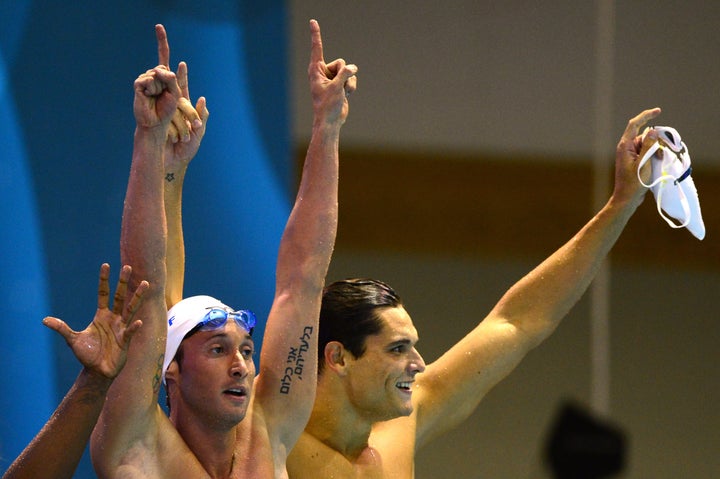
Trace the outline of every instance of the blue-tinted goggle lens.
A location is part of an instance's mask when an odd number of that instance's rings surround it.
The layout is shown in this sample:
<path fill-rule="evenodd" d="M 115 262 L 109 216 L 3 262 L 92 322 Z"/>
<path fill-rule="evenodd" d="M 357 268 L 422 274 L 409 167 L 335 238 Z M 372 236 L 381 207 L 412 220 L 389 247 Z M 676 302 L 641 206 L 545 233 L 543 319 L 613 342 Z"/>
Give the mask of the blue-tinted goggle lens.
<path fill-rule="evenodd" d="M 229 312 L 218 308 L 214 308 L 207 313 L 197 327 L 198 331 L 211 331 L 223 327 L 227 322 L 229 316 L 241 327 L 250 333 L 251 333 L 256 323 L 256 317 L 250 310 L 241 310 Z"/>

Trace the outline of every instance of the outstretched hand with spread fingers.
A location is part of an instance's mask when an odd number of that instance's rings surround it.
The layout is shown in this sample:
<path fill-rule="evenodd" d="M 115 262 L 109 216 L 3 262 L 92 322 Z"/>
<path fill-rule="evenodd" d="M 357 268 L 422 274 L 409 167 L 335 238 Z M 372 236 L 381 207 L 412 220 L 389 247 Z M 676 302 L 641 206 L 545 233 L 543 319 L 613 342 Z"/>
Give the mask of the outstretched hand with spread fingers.
<path fill-rule="evenodd" d="M 143 324 L 140 320 L 132 320 L 142 300 L 143 295 L 150 285 L 145 281 L 141 281 L 127 305 L 125 305 L 127 286 L 132 270 L 130 266 L 124 266 L 121 271 L 114 297 L 112 310 L 109 309 L 109 278 L 110 268 L 108 263 L 101 265 L 98 292 L 98 307 L 92 322 L 85 330 L 77 332 L 73 330 L 62 320 L 54 317 L 44 317 L 43 324 L 59 333 L 65 340 L 77 358 L 85 368 L 108 378 L 114 378 L 124 366 L 130 340 Z"/>

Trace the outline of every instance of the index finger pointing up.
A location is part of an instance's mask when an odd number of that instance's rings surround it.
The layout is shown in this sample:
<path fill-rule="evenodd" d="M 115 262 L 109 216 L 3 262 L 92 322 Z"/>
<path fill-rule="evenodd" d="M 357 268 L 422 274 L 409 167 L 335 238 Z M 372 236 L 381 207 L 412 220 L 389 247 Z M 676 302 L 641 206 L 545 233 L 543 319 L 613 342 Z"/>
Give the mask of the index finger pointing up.
<path fill-rule="evenodd" d="M 164 26 L 158 23 L 155 27 L 156 36 L 157 40 L 158 54 L 158 64 L 163 65 L 169 68 L 169 60 L 170 54 L 169 45 L 166 32 Z"/>
<path fill-rule="evenodd" d="M 323 62 L 323 51 L 322 42 L 319 24 L 315 19 L 310 20 L 311 40 L 311 62 Z"/>
<path fill-rule="evenodd" d="M 628 141 L 632 139 L 639 134 L 641 128 L 649 121 L 657 117 L 661 113 L 661 109 L 656 107 L 656 108 L 645 110 L 629 121 L 623 136 Z"/>

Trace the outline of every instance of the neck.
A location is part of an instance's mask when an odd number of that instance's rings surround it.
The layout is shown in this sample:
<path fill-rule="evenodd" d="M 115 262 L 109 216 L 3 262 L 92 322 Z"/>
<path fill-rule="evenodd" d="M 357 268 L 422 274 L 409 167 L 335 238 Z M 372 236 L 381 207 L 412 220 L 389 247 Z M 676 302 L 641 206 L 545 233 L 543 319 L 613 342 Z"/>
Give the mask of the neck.
<path fill-rule="evenodd" d="M 305 430 L 311 436 L 350 459 L 357 459 L 368 447 L 368 441 L 374 422 L 362 416 L 350 402 L 339 385 L 332 384 L 332 379 L 325 380 L 321 377 L 318 383 L 316 400 L 309 420 Z"/>
<path fill-rule="evenodd" d="M 208 427 L 208 422 L 197 418 L 193 420 L 183 420 L 183 414 L 172 415 L 171 419 L 180 435 L 211 478 L 225 478 L 230 477 L 234 466 L 235 458 L 235 449 L 237 441 L 237 427 L 223 428 L 214 428 Z"/>

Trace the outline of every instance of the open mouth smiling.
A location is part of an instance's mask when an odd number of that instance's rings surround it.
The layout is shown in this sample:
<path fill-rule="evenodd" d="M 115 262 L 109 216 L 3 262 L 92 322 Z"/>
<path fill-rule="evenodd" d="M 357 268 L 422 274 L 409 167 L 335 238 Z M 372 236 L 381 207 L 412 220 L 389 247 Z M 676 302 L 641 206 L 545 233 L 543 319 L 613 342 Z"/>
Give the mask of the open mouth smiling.
<path fill-rule="evenodd" d="M 411 390 L 412 382 L 410 381 L 406 381 L 408 382 L 397 382 L 395 386 L 400 389 L 405 391 L 409 391 Z"/>

